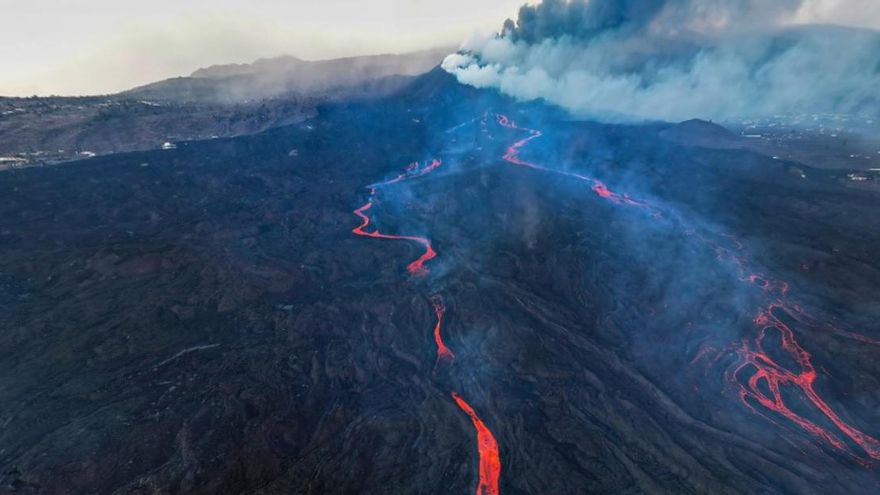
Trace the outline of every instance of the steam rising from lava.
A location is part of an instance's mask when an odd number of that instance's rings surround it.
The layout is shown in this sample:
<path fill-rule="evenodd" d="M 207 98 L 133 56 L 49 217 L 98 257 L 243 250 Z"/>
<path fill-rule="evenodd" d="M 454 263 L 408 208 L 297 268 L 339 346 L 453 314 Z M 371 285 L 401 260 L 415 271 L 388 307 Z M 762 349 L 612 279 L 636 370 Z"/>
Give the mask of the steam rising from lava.
<path fill-rule="evenodd" d="M 575 115 L 610 120 L 683 120 L 697 117 L 722 120 L 786 113 L 820 113 L 827 112 L 876 115 L 880 110 L 876 89 L 880 84 L 880 34 L 874 31 L 827 26 L 795 26 L 793 22 L 804 0 L 547 0 L 535 6 L 522 6 L 517 21 L 507 20 L 500 34 L 489 37 L 477 36 L 465 42 L 460 51 L 444 60 L 443 67 L 463 83 L 482 88 L 492 87 L 521 100 L 542 99 L 566 108 Z"/>

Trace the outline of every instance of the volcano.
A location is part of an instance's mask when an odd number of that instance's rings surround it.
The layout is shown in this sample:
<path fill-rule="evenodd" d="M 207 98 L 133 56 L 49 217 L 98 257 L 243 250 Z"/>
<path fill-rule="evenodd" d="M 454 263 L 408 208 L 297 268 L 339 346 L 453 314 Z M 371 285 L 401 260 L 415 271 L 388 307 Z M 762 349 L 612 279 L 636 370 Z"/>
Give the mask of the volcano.
<path fill-rule="evenodd" d="M 11 170 L 0 174 L 0 426 L 0 490 L 9 493 L 506 493 L 876 493 L 880 486 L 880 328 L 880 197 L 872 179 L 854 182 L 845 170 L 824 170 L 739 149 L 705 146 L 727 132 L 709 123 L 617 125 L 578 121 L 543 103 L 519 103 L 490 90 L 474 90 L 437 68 L 387 98 L 326 105 L 309 121 L 243 137 L 179 143 L 176 149 L 103 156 L 58 167 Z"/>

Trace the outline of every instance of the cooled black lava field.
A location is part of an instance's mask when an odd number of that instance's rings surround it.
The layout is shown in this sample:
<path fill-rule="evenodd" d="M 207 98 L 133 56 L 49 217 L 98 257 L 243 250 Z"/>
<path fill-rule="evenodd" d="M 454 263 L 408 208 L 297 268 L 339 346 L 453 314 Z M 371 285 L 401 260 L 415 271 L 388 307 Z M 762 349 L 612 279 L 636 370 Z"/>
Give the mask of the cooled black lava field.
<path fill-rule="evenodd" d="M 178 149 L 107 156 L 61 166 L 0 172 L 0 493 L 570 494 L 583 493 L 879 493 L 880 478 L 880 192 L 869 183 L 856 186 L 842 170 L 829 172 L 740 150 L 715 150 L 683 144 L 682 132 L 724 132 L 708 122 L 627 126 L 577 122 L 542 104 L 517 104 L 490 92 L 464 87 L 438 69 L 386 100 L 328 106 L 310 121 L 249 137 L 182 143 Z"/>

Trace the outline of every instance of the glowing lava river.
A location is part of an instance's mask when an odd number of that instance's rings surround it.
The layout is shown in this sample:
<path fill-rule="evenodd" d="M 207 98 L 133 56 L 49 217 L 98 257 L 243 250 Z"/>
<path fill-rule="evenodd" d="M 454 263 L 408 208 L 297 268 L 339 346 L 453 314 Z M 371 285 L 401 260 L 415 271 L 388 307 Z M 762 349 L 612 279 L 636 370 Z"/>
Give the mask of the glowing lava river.
<path fill-rule="evenodd" d="M 353 212 L 364 221 L 352 231 L 361 236 L 382 239 L 411 241 L 422 245 L 426 251 L 419 258 L 413 261 L 407 266 L 407 270 L 414 275 L 424 275 L 428 273 L 425 263 L 436 257 L 436 253 L 427 238 L 422 237 L 384 234 L 376 230 L 368 232 L 364 229 L 370 226 L 370 219 L 365 213 L 373 207 L 373 200 L 379 188 L 400 182 L 407 179 L 421 177 L 438 168 L 441 164 L 440 160 L 435 160 L 421 168 L 417 162 L 411 163 L 406 172 L 393 179 L 368 186 L 371 192 L 371 197 L 369 201 Z"/>
<path fill-rule="evenodd" d="M 726 361 L 722 379 L 746 409 L 780 427 L 785 423 L 811 435 L 816 442 L 866 467 L 880 459 L 880 441 L 858 428 L 824 398 L 816 386 L 822 368 L 814 364 L 814 357 L 798 342 L 796 326 L 830 332 L 840 338 L 854 340 L 867 345 L 880 345 L 879 341 L 829 323 L 824 323 L 790 298 L 790 283 L 767 276 L 744 256 L 745 245 L 732 237 L 705 226 L 698 227 L 665 203 L 637 199 L 626 193 L 617 192 L 602 180 L 582 173 L 556 169 L 527 160 L 521 156 L 528 145 L 544 135 L 541 131 L 517 126 L 508 116 L 498 114 L 493 117 L 499 131 L 520 132 L 527 135 L 507 146 L 502 158 L 507 164 L 578 181 L 585 184 L 594 196 L 611 204 L 629 208 L 665 229 L 673 229 L 690 242 L 692 248 L 710 253 L 720 266 L 729 271 L 757 305 L 752 320 L 753 334 L 718 345 L 703 345 L 691 362 L 712 365 Z M 438 159 L 425 164 L 413 163 L 401 174 L 391 179 L 368 186 L 369 200 L 353 212 L 362 221 L 353 231 L 355 235 L 376 239 L 411 242 L 422 246 L 424 253 L 406 266 L 409 274 L 423 278 L 429 275 L 428 264 L 438 256 L 429 237 L 404 234 L 386 234 L 375 228 L 369 215 L 380 200 L 383 190 L 396 184 L 425 177 L 442 165 Z M 456 390 L 446 390 L 454 403 L 470 420 L 476 433 L 478 457 L 478 495 L 497 494 L 501 470 L 501 458 L 498 442 L 487 424 Z M 436 348 L 436 367 L 453 365 L 456 353 L 443 341 L 443 325 L 448 309 L 441 294 L 426 296 L 436 319 L 432 337 Z M 487 114 L 481 121 L 486 127 Z"/>
<path fill-rule="evenodd" d="M 739 356 L 739 361 L 730 366 L 725 375 L 730 384 L 737 388 L 740 399 L 748 409 L 762 415 L 760 408 L 774 412 L 833 448 L 863 463 L 880 460 L 880 441 L 848 424 L 819 394 L 814 386 L 819 375 L 811 355 L 799 344 L 787 319 L 800 323 L 816 325 L 815 320 L 798 304 L 788 299 L 790 284 L 759 274 L 750 272 L 749 263 L 733 251 L 745 247 L 734 239 L 729 249 L 688 227 L 677 225 L 687 234 L 712 251 L 718 260 L 729 264 L 741 282 L 756 287 L 765 301 L 756 311 L 753 321 L 757 332 L 755 337 L 745 339 L 717 353 L 733 351 Z M 558 174 L 592 184 L 592 191 L 600 197 L 618 204 L 653 210 L 655 219 L 661 219 L 660 209 L 649 204 L 612 191 L 601 181 L 581 174 L 555 170 L 525 160 L 520 157 L 520 150 L 532 140 L 543 136 L 540 131 L 519 127 L 506 116 L 498 114 L 497 121 L 503 127 L 528 133 L 528 137 L 516 142 L 508 148 L 503 158 L 510 164 Z M 799 402 L 803 401 L 837 429 L 836 433 L 812 421 L 790 404 L 783 387 L 800 394 Z M 764 350 L 772 329 L 778 332 L 782 349 L 796 369 L 781 364 Z M 832 325 L 825 325 L 836 334 L 871 345 L 880 345 L 880 340 L 872 339 L 857 333 L 841 330 Z M 837 435 L 842 434 L 862 450 L 865 456 L 852 451 Z M 741 376 L 750 372 L 748 376 L 740 380 Z"/>
<path fill-rule="evenodd" d="M 440 160 L 434 160 L 421 168 L 417 162 L 411 164 L 405 172 L 392 179 L 368 186 L 370 193 L 370 199 L 366 204 L 355 210 L 354 214 L 362 219 L 362 223 L 352 231 L 356 235 L 378 239 L 411 241 L 422 245 L 426 252 L 408 265 L 407 270 L 412 276 L 424 276 L 429 273 L 425 263 L 435 258 L 437 254 L 428 238 L 416 236 L 383 234 L 377 230 L 367 231 L 371 221 L 366 212 L 373 207 L 375 197 L 381 188 L 407 180 L 422 177 L 441 166 Z M 476 490 L 476 495 L 495 495 L 499 493 L 498 484 L 501 471 L 501 465 L 498 444 L 493 434 L 474 410 L 457 392 L 451 390 L 450 395 L 457 406 L 470 418 L 477 433 L 477 448 L 479 456 L 479 481 Z M 445 343 L 442 336 L 442 325 L 444 316 L 447 310 L 440 295 L 435 294 L 430 299 L 436 318 L 433 335 L 436 346 L 437 362 L 451 365 L 455 358 L 454 354 Z"/>

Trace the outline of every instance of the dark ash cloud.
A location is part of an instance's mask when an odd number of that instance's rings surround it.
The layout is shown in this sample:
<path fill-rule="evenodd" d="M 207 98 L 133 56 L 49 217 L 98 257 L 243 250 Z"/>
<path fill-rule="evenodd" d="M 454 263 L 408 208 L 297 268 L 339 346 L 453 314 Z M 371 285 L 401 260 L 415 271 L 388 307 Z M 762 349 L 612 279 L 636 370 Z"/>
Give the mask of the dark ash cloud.
<path fill-rule="evenodd" d="M 520 99 L 545 99 L 581 116 L 620 120 L 682 120 L 695 117 L 725 120 L 785 113 L 839 113 L 876 115 L 879 107 L 875 89 L 880 86 L 880 35 L 876 31 L 827 26 L 795 26 L 790 23 L 802 6 L 803 0 L 546 0 L 539 5 L 521 7 L 517 21 L 508 20 L 499 35 L 468 40 L 460 52 L 447 58 L 443 66 L 462 82 L 479 87 L 493 87 Z"/>

